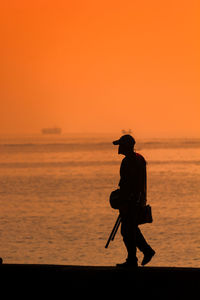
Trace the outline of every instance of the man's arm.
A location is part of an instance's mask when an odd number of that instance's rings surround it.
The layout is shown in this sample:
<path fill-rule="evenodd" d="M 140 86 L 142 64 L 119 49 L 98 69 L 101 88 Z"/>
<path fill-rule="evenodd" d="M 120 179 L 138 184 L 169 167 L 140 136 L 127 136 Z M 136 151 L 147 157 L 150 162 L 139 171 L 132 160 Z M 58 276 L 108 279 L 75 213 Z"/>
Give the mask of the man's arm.
<path fill-rule="evenodd" d="M 141 205 L 146 205 L 147 199 L 147 178 L 146 165 L 146 161 L 143 167 L 143 172 L 142 176 L 143 180 L 142 179 L 143 183 L 143 184 L 141 196 Z"/>

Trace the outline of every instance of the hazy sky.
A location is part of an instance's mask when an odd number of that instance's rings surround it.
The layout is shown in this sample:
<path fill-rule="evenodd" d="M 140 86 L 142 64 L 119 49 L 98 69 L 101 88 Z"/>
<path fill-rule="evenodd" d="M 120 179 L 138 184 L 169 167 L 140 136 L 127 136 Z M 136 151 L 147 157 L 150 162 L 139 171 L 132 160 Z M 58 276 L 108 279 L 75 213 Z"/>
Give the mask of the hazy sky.
<path fill-rule="evenodd" d="M 1 43 L 0 58 L 1 62 L 0 75 L 1 81 L 0 98 L 1 104 L 0 127 L 0 133 L 40 132 L 41 127 L 61 126 L 64 132 L 116 132 L 130 128 L 139 136 L 199 136 L 200 130 L 200 1 L 169 0 L 165 1 L 156 0 L 130 1 L 103 0 L 99 1 L 33 0 L 7 0 L 0 3 Z"/>

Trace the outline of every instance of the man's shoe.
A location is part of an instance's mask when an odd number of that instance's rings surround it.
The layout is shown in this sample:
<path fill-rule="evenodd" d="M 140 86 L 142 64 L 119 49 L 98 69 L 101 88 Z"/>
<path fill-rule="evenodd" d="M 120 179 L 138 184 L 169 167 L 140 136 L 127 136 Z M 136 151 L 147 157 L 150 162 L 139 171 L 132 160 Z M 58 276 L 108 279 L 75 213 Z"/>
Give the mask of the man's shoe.
<path fill-rule="evenodd" d="M 116 265 L 117 268 L 137 268 L 138 266 L 138 264 L 136 263 L 126 261 L 126 262 L 119 264 Z"/>
<path fill-rule="evenodd" d="M 144 257 L 142 261 L 141 265 L 143 265 L 143 266 L 150 262 L 150 261 L 155 254 L 156 252 L 152 249 L 149 251 L 145 254 L 144 253 Z"/>

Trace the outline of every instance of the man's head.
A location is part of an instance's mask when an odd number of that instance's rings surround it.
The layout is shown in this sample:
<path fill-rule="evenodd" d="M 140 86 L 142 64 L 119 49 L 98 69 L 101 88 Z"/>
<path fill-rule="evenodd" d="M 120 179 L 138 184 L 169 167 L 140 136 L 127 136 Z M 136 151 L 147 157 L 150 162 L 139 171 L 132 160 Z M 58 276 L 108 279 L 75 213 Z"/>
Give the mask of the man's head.
<path fill-rule="evenodd" d="M 115 145 L 119 145 L 118 152 L 120 154 L 127 155 L 133 151 L 135 143 L 135 139 L 130 135 L 129 134 L 121 136 L 119 140 L 113 141 L 114 146 Z"/>

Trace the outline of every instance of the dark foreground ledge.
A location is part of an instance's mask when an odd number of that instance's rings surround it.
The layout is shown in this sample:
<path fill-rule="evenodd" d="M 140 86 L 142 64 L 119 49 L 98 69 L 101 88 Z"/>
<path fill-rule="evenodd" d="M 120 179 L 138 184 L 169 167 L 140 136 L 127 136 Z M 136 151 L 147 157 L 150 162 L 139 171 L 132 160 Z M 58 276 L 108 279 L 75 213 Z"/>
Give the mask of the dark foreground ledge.
<path fill-rule="evenodd" d="M 32 284 L 36 286 L 39 282 L 54 284 L 59 282 L 63 284 L 67 290 L 89 290 L 94 289 L 100 291 L 136 290 L 142 293 L 149 293 L 149 291 L 164 295 L 167 293 L 171 295 L 175 292 L 180 295 L 185 295 L 185 293 L 199 293 L 200 283 L 200 268 L 187 268 L 165 267 L 140 267 L 136 270 L 132 269 L 119 269 L 115 267 L 91 266 L 77 266 L 55 265 L 17 264 L 1 264 L 0 269 L 1 283 L 19 282 L 22 284 Z"/>

